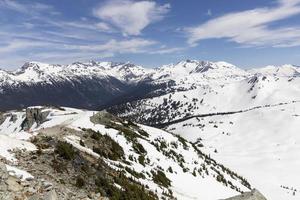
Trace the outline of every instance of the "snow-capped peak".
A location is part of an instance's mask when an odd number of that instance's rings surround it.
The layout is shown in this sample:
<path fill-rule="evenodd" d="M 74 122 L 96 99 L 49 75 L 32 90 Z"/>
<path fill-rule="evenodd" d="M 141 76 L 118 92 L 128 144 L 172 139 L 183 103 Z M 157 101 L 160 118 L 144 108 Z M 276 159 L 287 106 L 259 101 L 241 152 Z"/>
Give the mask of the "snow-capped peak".
<path fill-rule="evenodd" d="M 233 65 L 222 61 L 220 62 L 216 62 L 193 60 L 186 60 L 178 62 L 177 64 L 164 65 L 160 68 L 157 68 L 155 73 L 152 77 L 153 79 L 157 79 L 161 81 L 170 80 L 174 80 L 177 82 L 187 82 L 190 78 L 190 82 L 195 82 L 196 80 L 202 82 L 205 80 L 207 83 L 207 79 L 218 79 L 226 77 L 235 77 L 241 76 L 242 77 L 248 74 L 244 70 L 240 69 Z"/>
<path fill-rule="evenodd" d="M 249 72 L 254 73 L 266 75 L 275 76 L 282 76 L 286 77 L 293 76 L 299 76 L 300 72 L 300 68 L 294 65 L 288 64 L 283 65 L 279 66 L 269 65 L 262 68 L 254 69 L 249 70 Z"/>
<path fill-rule="evenodd" d="M 57 65 L 38 62 L 27 62 L 19 69 L 12 72 L 8 72 L 4 70 L 0 70 L 0 76 L 1 84 L 17 84 L 21 83 L 30 84 L 40 82 L 47 82 L 63 80 L 86 76 L 87 77 L 94 77 L 105 78 L 110 76 L 126 82 L 138 82 L 149 78 L 150 76 L 153 80 L 164 81 L 173 80 L 177 82 L 188 81 L 192 82 L 199 81 L 201 82 L 209 80 L 224 79 L 233 78 L 237 80 L 240 79 L 237 77 L 243 77 L 255 74 L 260 74 L 268 76 L 299 76 L 300 72 L 300 68 L 293 65 L 269 66 L 259 69 L 255 69 L 246 71 L 224 61 L 215 62 L 196 60 L 184 60 L 174 64 L 165 65 L 155 69 L 148 69 L 138 65 L 133 64 L 129 62 L 124 63 L 116 62 L 103 62 L 91 61 L 83 63 L 84 62 L 77 62 L 67 65 Z"/>
<path fill-rule="evenodd" d="M 138 82 L 144 78 L 151 70 L 144 69 L 143 67 L 139 66 L 129 63 L 125 63 L 103 62 L 90 61 L 85 63 L 81 62 L 75 62 L 71 64 L 67 65 L 61 65 L 49 64 L 38 62 L 27 62 L 19 69 L 11 72 L 7 72 L 3 70 L 0 71 L 0 77 L 2 84 L 17 84 L 21 83 L 30 84 L 41 82 L 61 81 L 69 79 L 87 76 L 88 77 L 94 76 L 92 77 L 104 78 L 109 76 L 114 77 L 122 81 Z"/>
<path fill-rule="evenodd" d="M 181 61 L 176 64 L 166 65 L 160 68 L 159 67 L 159 71 L 166 71 L 184 73 L 190 74 L 193 73 L 201 73 L 209 71 L 210 69 L 212 70 L 216 70 L 224 68 L 235 70 L 239 70 L 237 67 L 229 63 L 223 62 L 224 61 L 216 62 L 192 60 L 184 60 L 186 61 Z"/>

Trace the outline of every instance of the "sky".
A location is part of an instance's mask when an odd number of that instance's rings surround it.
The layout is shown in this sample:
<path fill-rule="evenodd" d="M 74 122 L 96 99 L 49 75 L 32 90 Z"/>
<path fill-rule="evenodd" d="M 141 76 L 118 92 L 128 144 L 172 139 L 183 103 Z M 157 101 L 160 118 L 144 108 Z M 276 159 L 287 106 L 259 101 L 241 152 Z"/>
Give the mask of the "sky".
<path fill-rule="evenodd" d="M 0 0 L 0 69 L 13 70 L 18 68 L 28 61 L 35 61 L 56 64 L 69 64 L 77 61 L 84 62 L 91 60 L 100 61 L 132 62 L 147 67 L 157 67 L 164 64 L 175 63 L 181 60 L 190 59 L 216 61 L 225 61 L 236 65 L 242 68 L 250 68 L 271 65 L 291 64 L 300 65 L 300 0 L 160 0 L 23 0 Z"/>

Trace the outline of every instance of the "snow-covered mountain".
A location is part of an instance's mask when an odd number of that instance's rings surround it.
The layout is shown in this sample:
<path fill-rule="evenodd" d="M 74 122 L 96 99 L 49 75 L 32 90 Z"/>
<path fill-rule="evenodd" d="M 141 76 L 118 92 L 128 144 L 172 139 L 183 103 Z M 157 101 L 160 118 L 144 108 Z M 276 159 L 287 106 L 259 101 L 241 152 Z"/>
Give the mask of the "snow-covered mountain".
<path fill-rule="evenodd" d="M 290 77 L 290 81 L 299 76 L 299 67 L 289 65 L 285 65 L 281 67 L 270 67 L 246 71 L 226 62 L 214 62 L 190 60 L 186 60 L 175 64 L 166 65 L 155 69 L 149 69 L 129 63 L 99 62 L 92 61 L 85 63 L 76 62 L 69 65 L 57 65 L 34 62 L 25 63 L 20 69 L 11 72 L 0 69 L 0 110 L 7 110 L 17 108 L 21 108 L 34 105 L 45 105 L 45 104 L 66 106 L 82 108 L 98 109 L 127 102 L 166 94 L 172 91 L 181 91 L 204 87 L 209 91 L 216 90 L 224 85 L 231 84 L 248 79 L 254 76 L 269 77 L 278 79 L 278 77 Z"/>
<path fill-rule="evenodd" d="M 183 82 L 186 84 L 194 84 L 203 83 L 207 81 L 213 81 L 217 79 L 222 79 L 224 82 L 228 79 L 238 79 L 247 75 L 248 73 L 242 70 L 231 64 L 224 62 L 211 62 L 205 61 L 189 60 L 185 60 L 187 61 L 182 61 L 176 64 L 165 65 L 160 68 L 156 69 L 154 75 L 153 73 L 152 78 L 158 82 L 161 81 L 173 80 L 178 84 L 182 84 Z"/>
<path fill-rule="evenodd" d="M 30 62 L 26 63 L 19 69 L 12 72 L 8 72 L 1 69 L 1 84 L 10 84 L 14 85 L 21 84 L 33 84 L 41 82 L 46 83 L 44 84 L 63 81 L 75 79 L 77 78 L 88 77 L 92 78 L 93 77 L 101 78 L 114 77 L 120 80 L 132 82 L 138 81 L 151 70 L 145 69 L 139 66 L 128 63 L 99 62 L 91 61 L 87 63 L 76 62 L 69 65 L 54 65 L 37 62 Z"/>
<path fill-rule="evenodd" d="M 175 123 L 165 127 L 168 131 L 178 134 L 190 141 L 203 145 L 200 149 L 209 154 L 218 161 L 224 163 L 232 169 L 249 178 L 249 181 L 265 195 L 267 199 L 278 200 L 296 200 L 300 198 L 300 182 L 297 175 L 300 163 L 298 158 L 300 154 L 300 138 L 299 134 L 300 124 L 300 102 L 282 103 L 268 106 L 268 105 L 254 109 L 232 114 L 224 114 L 201 117 L 195 117 L 181 122 Z"/>
<path fill-rule="evenodd" d="M 111 111 L 121 115 L 130 117 L 142 123 L 153 124 L 158 124 L 184 118 L 189 116 L 221 112 L 230 112 L 250 109 L 255 107 L 293 101 L 300 100 L 300 68 L 289 65 L 285 65 L 277 68 L 275 75 L 272 70 L 266 70 L 266 68 L 244 71 L 232 65 L 222 62 L 215 63 L 192 61 L 185 61 L 175 65 L 165 66 L 158 70 L 158 73 L 152 76 L 154 83 L 161 82 L 171 82 L 174 84 L 169 84 L 160 95 L 131 102 L 113 107 Z M 200 72 L 197 70 L 201 67 Z"/>
<path fill-rule="evenodd" d="M 252 73 L 256 73 L 265 75 L 282 76 L 291 77 L 295 76 L 299 76 L 300 72 L 300 68 L 299 67 L 294 65 L 290 65 L 286 64 L 287 65 L 277 66 L 272 66 L 274 65 L 267 66 L 262 68 L 249 70 Z"/>
<path fill-rule="evenodd" d="M 150 70 L 128 63 L 96 62 L 92 61 L 88 63 L 74 63 L 70 65 L 53 65 L 35 62 L 26 63 L 23 67 L 13 72 L 9 72 L 2 70 L 0 72 L 0 109 L 5 110 L 25 107 L 32 105 L 43 105 L 47 104 L 54 105 L 61 105 L 85 108 L 93 108 L 97 109 L 103 106 L 108 105 L 116 101 L 123 100 L 117 97 L 130 95 L 133 89 L 136 94 L 136 88 L 143 87 L 147 79 L 146 77 Z M 132 98 L 129 96 L 129 100 Z"/>
<path fill-rule="evenodd" d="M 25 181 L 20 185 L 37 184 L 39 188 L 30 191 L 26 189 L 16 189 L 14 195 L 22 194 L 28 197 L 37 190 L 43 193 L 44 189 L 37 183 L 41 180 L 48 182 L 60 197 L 59 199 L 70 199 L 70 195 L 75 199 L 79 195 L 92 197 L 95 192 L 100 191 L 101 197 L 109 197 L 113 199 L 119 199 L 117 195 L 125 194 L 127 199 L 135 198 L 140 199 L 172 198 L 185 199 L 201 199 L 212 200 L 226 198 L 250 190 L 251 187 L 247 180 L 214 160 L 208 155 L 202 153 L 198 146 L 193 144 L 178 136 L 162 130 L 120 119 L 105 112 L 90 111 L 68 108 L 40 107 L 31 107 L 25 110 L 8 112 L 1 114 L 0 123 L 0 156 L 6 158 L 6 164 L 16 176 Z M 101 177 L 101 183 L 98 183 L 97 177 Z M 67 166 L 67 171 L 64 171 L 64 166 Z M 136 188 L 129 185 L 139 185 Z M 78 184 L 78 177 L 82 178 Z M 63 183 L 59 178 L 64 179 Z M 23 149 L 26 151 L 16 151 Z"/>
<path fill-rule="evenodd" d="M 35 149 L 31 142 L 20 140 L 25 139 L 33 133 L 58 131 L 57 126 L 69 133 L 62 138 L 81 150 L 96 156 L 89 147 L 83 148 L 78 146 L 81 136 L 89 129 L 107 134 L 125 149 L 125 161 L 119 162 L 124 168 L 127 162 L 134 163 L 129 170 L 136 175 L 146 173 L 146 179 L 136 177 L 141 184 L 146 181 L 150 191 L 157 191 L 158 196 L 171 194 L 169 190 L 150 181 L 154 178 L 152 172 L 158 169 L 162 170 L 171 182 L 172 195 L 181 199 L 215 199 L 224 198 L 237 194 L 234 188 L 244 188 L 239 184 L 246 180 L 218 163 L 224 163 L 239 174 L 250 180 L 252 186 L 259 189 L 270 200 L 294 200 L 299 199 L 300 184 L 296 176 L 300 163 L 296 160 L 300 153 L 298 132 L 299 128 L 300 76 L 300 68 L 292 65 L 274 66 L 248 70 L 244 70 L 225 62 L 215 62 L 187 60 L 153 69 L 148 69 L 128 63 L 97 62 L 81 63 L 74 63 L 70 65 L 52 65 L 33 62 L 25 64 L 22 68 L 14 72 L 0 71 L 0 108 L 4 110 L 35 105 L 51 104 L 85 108 L 105 108 L 111 113 L 138 123 L 163 128 L 165 131 L 141 125 L 136 126 L 128 125 L 126 121 L 109 117 L 110 124 L 105 120 L 92 121 L 94 115 L 104 119 L 103 114 L 75 109 L 42 108 L 42 112 L 47 112 L 47 120 L 39 124 L 24 122 L 26 115 L 25 111 L 4 113 L 0 120 L 0 135 L 3 140 L 2 155 L 10 159 L 14 158 L 8 150 L 12 147 L 20 148 L 25 146 L 29 150 Z M 150 136 L 140 136 L 138 140 L 146 149 L 149 160 L 144 172 L 139 161 L 143 157 L 137 152 L 131 153 L 130 149 L 134 149 L 134 143 L 125 140 L 114 131 L 127 132 L 119 127 L 120 123 L 134 132 L 145 131 Z M 199 162 L 211 165 L 206 168 L 209 174 L 201 172 L 201 179 L 193 176 Z M 174 146 L 173 142 L 184 140 L 190 148 Z M 176 174 L 169 172 L 168 165 L 176 166 Z M 226 179 L 227 186 L 234 185 L 230 190 L 218 181 L 224 182 L 222 176 Z M 214 193 L 208 192 L 199 193 L 198 188 L 205 188 L 204 191 L 218 191 Z M 105 160 L 115 169 L 120 170 L 119 166 L 111 165 L 111 161 Z M 162 160 L 168 160 L 166 166 Z M 204 157 L 197 157 L 198 152 Z M 182 159 L 189 164 L 184 165 Z M 193 183 L 185 185 L 181 182 Z"/>
<path fill-rule="evenodd" d="M 300 182 L 295 176 L 300 165 L 297 158 L 300 154 L 298 131 L 300 123 L 300 68 L 292 65 L 274 66 L 244 71 L 228 64 L 202 62 L 199 66 L 199 61 L 186 61 L 173 65 L 167 66 L 160 70 L 166 73 L 155 81 L 165 81 L 174 80 L 173 84 L 168 87 L 162 95 L 143 99 L 112 107 L 109 111 L 140 123 L 159 127 L 173 133 L 179 134 L 187 140 L 199 145 L 203 151 L 241 173 L 246 177 L 250 177 L 251 182 L 269 199 L 276 200 L 290 200 L 299 199 Z M 195 68 L 201 68 L 200 72 Z"/>

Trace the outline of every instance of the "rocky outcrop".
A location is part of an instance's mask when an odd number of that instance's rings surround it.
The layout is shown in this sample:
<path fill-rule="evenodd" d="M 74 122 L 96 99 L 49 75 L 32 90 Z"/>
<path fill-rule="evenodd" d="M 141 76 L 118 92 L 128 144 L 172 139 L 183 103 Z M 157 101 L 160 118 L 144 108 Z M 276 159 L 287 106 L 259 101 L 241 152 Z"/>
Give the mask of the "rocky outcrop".
<path fill-rule="evenodd" d="M 5 121 L 6 117 L 1 113 L 0 114 L 0 125 Z"/>
<path fill-rule="evenodd" d="M 226 199 L 223 200 L 268 200 L 256 189 L 251 190 L 253 191 L 243 193 L 243 194 L 233 197 Z"/>
<path fill-rule="evenodd" d="M 47 191 L 40 187 L 39 186 L 38 182 L 35 181 L 31 179 L 32 180 L 25 180 L 23 181 L 16 177 L 9 174 L 7 170 L 6 165 L 0 161 L 0 199 L 11 200 L 15 199 L 30 200 L 37 200 L 41 199 L 54 200 L 58 200 L 55 190 L 51 190 Z"/>
<path fill-rule="evenodd" d="M 26 117 L 21 125 L 23 130 L 29 130 L 32 126 L 32 125 L 36 123 L 37 125 L 38 126 L 44 122 L 45 122 L 47 117 L 49 113 L 49 112 L 46 111 L 42 112 L 42 108 L 38 107 L 30 107 L 26 109 Z"/>

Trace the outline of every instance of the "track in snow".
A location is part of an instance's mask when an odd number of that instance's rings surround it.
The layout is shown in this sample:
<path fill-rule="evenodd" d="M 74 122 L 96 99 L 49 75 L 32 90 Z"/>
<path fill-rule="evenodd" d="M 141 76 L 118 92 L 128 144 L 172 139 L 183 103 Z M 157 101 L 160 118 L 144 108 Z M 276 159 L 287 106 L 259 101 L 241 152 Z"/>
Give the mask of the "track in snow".
<path fill-rule="evenodd" d="M 291 104 L 295 103 L 300 102 L 300 101 L 293 101 L 289 102 L 281 103 L 270 105 L 258 106 L 243 110 L 234 111 L 224 112 L 211 113 L 195 115 L 190 116 L 175 120 L 164 123 L 156 124 L 151 125 L 158 128 L 163 128 L 169 126 L 173 124 L 179 123 L 193 118 L 200 117 L 207 117 L 221 115 L 230 115 L 240 113 L 248 112 L 253 110 L 265 108 L 270 107 L 274 107 L 284 105 Z"/>

